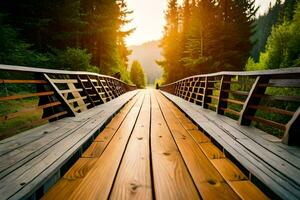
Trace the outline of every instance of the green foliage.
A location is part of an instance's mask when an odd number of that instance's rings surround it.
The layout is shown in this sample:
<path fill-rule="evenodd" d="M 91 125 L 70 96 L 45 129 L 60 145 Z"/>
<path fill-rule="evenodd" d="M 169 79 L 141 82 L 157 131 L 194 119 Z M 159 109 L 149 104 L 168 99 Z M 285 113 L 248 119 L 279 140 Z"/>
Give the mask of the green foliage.
<path fill-rule="evenodd" d="M 198 74 L 209 73 L 224 70 L 241 70 L 247 61 L 252 46 L 250 38 L 253 33 L 253 21 L 256 10 L 254 4 L 254 0 L 244 0 L 238 1 L 228 0 L 210 1 L 190 0 L 185 0 L 182 8 L 177 4 L 177 0 L 170 0 L 166 14 L 167 24 L 165 28 L 164 36 L 162 42 L 164 60 L 157 62 L 164 70 L 166 82 L 171 82 L 187 76 Z"/>
<path fill-rule="evenodd" d="M 245 69 L 248 70 L 271 69 L 283 68 L 295 66 L 299 65 L 300 53 L 300 33 L 299 29 L 300 25 L 300 1 L 295 10 L 290 12 L 296 13 L 291 21 L 287 20 L 283 21 L 283 23 L 273 27 L 270 35 L 267 41 L 266 50 L 260 54 L 260 58 L 258 63 L 254 63 L 252 59 L 249 59 Z"/>
<path fill-rule="evenodd" d="M 17 65 L 28 66 L 44 66 L 49 59 L 48 58 L 48 57 L 42 54 L 38 53 L 33 50 L 31 50 L 31 45 L 23 41 L 18 38 L 18 34 L 14 29 L 9 26 L 4 25 L 0 24 L 0 63 L 5 64 Z"/>
<path fill-rule="evenodd" d="M 76 48 L 67 48 L 66 50 L 62 51 L 57 51 L 57 56 L 54 56 L 54 62 L 53 66 L 57 66 L 59 68 L 64 70 L 83 71 L 99 72 L 99 69 L 94 66 L 90 65 L 91 58 L 91 54 L 87 54 L 87 50 L 84 50 Z"/>
<path fill-rule="evenodd" d="M 254 44 L 251 51 L 251 55 L 257 63 L 257 60 L 258 62 L 260 56 L 260 52 L 261 52 L 265 51 L 265 47 L 267 42 L 267 40 L 271 32 L 274 25 L 280 21 L 280 14 L 283 9 L 283 7 L 280 0 L 277 0 L 275 5 L 272 7 L 270 3 L 269 11 L 265 14 L 256 19 L 255 24 L 255 32 L 251 39 Z"/>
<path fill-rule="evenodd" d="M 276 4 L 272 7 L 270 3 L 270 6 L 269 11 L 265 14 L 259 17 L 255 22 L 255 32 L 251 39 L 253 41 L 254 45 L 251 51 L 251 55 L 257 63 L 259 61 L 260 53 L 266 50 L 266 46 L 268 38 L 270 35 L 274 26 L 279 25 L 285 22 L 286 23 L 292 20 L 294 15 L 297 2 L 297 0 L 292 0 L 284 1 L 284 3 L 280 3 L 283 1 L 277 0 L 276 0 Z"/>
<path fill-rule="evenodd" d="M 260 53 L 259 62 L 256 63 L 254 59 L 249 58 L 245 68 L 247 71 L 257 70 L 274 69 L 299 66 L 300 54 L 300 34 L 299 30 L 300 24 L 300 2 L 297 3 L 297 7 L 292 6 L 291 1 L 287 1 L 282 7 L 285 12 L 281 11 L 280 21 L 273 27 L 270 35 L 267 40 L 265 51 Z M 288 102 L 276 100 L 269 100 L 263 99 L 260 105 L 264 105 L 290 111 L 294 111 L 298 108 L 299 104 L 298 102 Z M 299 88 L 276 88 L 268 87 L 265 93 L 272 96 L 299 96 L 300 92 Z M 258 110 L 256 116 L 285 124 L 290 120 L 289 116 Z M 283 137 L 284 132 L 276 128 L 259 123 L 254 123 L 255 126 L 278 137 Z M 293 7 L 296 9 L 291 9 Z M 292 13 L 292 18 L 290 17 Z"/>
<path fill-rule="evenodd" d="M 145 88 L 146 86 L 146 80 L 145 75 L 143 69 L 141 65 L 138 61 L 134 61 L 132 64 L 130 74 L 131 81 L 139 88 Z"/>
<path fill-rule="evenodd" d="M 59 68 L 65 67 L 65 69 L 99 71 L 104 74 L 112 75 L 116 72 L 122 73 L 122 77 L 129 79 L 127 69 L 127 56 L 131 53 L 126 46 L 124 40 L 133 30 L 129 30 L 123 31 L 123 26 L 129 22 L 127 16 L 132 13 L 127 8 L 125 0 L 65 0 L 46 0 L 42 1 L 36 0 L 4 0 L 0 2 L 0 13 L 5 13 L 5 17 L 0 18 L 1 23 L 0 38 L 1 42 L 0 46 L 4 46 L 7 52 L 1 50 L 1 63 L 20 65 Z M 20 39 L 16 36 L 19 31 Z M 56 67 L 54 64 L 60 64 Z M 86 63 L 89 59 L 90 63 Z M 58 55 L 58 52 L 63 54 Z"/>

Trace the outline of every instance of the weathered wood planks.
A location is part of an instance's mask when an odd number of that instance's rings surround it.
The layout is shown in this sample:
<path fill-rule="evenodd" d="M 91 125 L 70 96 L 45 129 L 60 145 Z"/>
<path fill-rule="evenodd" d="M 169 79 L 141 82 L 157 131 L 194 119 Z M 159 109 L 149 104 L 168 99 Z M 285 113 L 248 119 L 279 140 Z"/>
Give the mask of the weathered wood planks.
<path fill-rule="evenodd" d="M 170 131 L 167 126 L 160 109 L 157 100 L 152 92 L 151 99 L 151 136 L 152 164 L 154 184 L 154 188 L 157 199 L 199 199 L 199 195 L 191 177 L 187 169 L 178 149 Z"/>
<path fill-rule="evenodd" d="M 240 169 L 226 158 L 225 154 L 212 143 L 209 137 L 205 136 L 183 113 L 158 92 L 150 91 L 142 91 L 142 93 L 124 107 L 106 127 L 76 163 L 54 187 L 45 195 L 44 199 L 173 199 L 248 199 L 254 197 L 258 199 L 266 199 L 265 195 L 243 174 Z"/>
<path fill-rule="evenodd" d="M 187 166 L 202 197 L 205 199 L 211 198 L 212 199 L 239 199 L 237 195 L 233 191 L 225 181 L 216 168 L 212 164 L 198 146 L 196 142 L 181 124 L 179 120 L 175 116 L 168 106 L 166 100 L 159 94 L 157 94 L 162 112 L 176 142 L 178 146 L 184 160 Z"/>
<path fill-rule="evenodd" d="M 30 197 L 35 198 L 39 198 L 37 195 L 47 191 L 48 187 L 59 178 L 61 172 L 63 176 L 64 167 L 70 167 L 68 162 L 76 157 L 94 136 L 118 110 L 122 108 L 124 104 L 130 100 L 138 92 L 134 91 L 125 94 L 105 104 L 98 106 L 91 110 L 79 114 L 74 118 L 66 118 L 20 134 L 11 138 L 1 141 L 0 146 L 1 153 L 0 160 L 1 171 L 0 174 L 0 190 L 1 198 L 6 199 L 8 198 L 17 199 Z"/>
<path fill-rule="evenodd" d="M 149 91 L 146 91 L 145 98 L 142 107 L 129 140 L 116 176 L 113 187 L 111 191 L 110 198 L 113 199 L 146 199 L 152 199 L 152 187 L 150 169 L 150 114 L 150 96 Z"/>
<path fill-rule="evenodd" d="M 282 144 L 270 141 L 264 136 L 267 134 L 254 128 L 240 126 L 234 121 L 224 116 L 218 115 L 212 111 L 203 109 L 196 105 L 174 96 L 163 92 L 163 93 L 181 109 L 209 135 L 215 140 L 232 156 L 240 163 L 254 176 L 258 179 L 274 192 L 272 195 L 277 195 L 283 198 L 296 199 L 300 196 L 299 189 L 299 172 L 298 165 L 299 159 L 295 153 L 300 151 L 293 147 L 289 147 Z"/>
<path fill-rule="evenodd" d="M 96 162 L 93 168 L 86 176 L 81 182 L 75 191 L 69 197 L 69 199 L 94 199 L 101 198 L 106 199 L 108 196 L 121 160 L 129 138 L 135 125 L 136 119 L 139 114 L 144 97 L 139 98 L 139 99 L 123 122 L 108 146 L 101 156 Z"/>

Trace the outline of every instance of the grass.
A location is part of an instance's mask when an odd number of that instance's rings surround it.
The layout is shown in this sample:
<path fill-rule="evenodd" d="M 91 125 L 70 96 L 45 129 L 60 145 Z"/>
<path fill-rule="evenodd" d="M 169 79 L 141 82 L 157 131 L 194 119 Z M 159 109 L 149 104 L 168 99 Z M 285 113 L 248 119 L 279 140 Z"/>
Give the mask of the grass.
<path fill-rule="evenodd" d="M 21 114 L 21 115 L 11 119 L 2 121 L 0 124 L 0 140 L 10 137 L 19 133 L 27 130 L 41 125 L 45 123 L 46 122 L 39 121 L 41 118 L 43 111 L 41 110 L 36 110 L 28 112 Z M 4 101 L 0 102 L 0 116 L 4 116 L 10 113 L 15 113 L 22 110 L 32 108 L 38 105 L 38 98 L 27 98 L 27 99 Z"/>

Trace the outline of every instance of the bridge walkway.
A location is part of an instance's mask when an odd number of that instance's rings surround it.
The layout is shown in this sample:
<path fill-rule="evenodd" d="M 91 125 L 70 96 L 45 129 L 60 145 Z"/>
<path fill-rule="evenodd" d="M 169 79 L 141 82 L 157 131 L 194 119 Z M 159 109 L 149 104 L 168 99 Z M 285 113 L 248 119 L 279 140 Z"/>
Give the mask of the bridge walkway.
<path fill-rule="evenodd" d="M 196 125 L 191 121 L 169 100 L 158 90 L 147 89 L 141 91 L 131 100 L 125 106 L 111 121 L 70 169 L 64 175 L 45 195 L 42 199 L 164 199 L 267 199 L 268 197 L 250 181 L 249 177 L 222 152 L 211 140 L 207 135 L 200 131 Z"/>

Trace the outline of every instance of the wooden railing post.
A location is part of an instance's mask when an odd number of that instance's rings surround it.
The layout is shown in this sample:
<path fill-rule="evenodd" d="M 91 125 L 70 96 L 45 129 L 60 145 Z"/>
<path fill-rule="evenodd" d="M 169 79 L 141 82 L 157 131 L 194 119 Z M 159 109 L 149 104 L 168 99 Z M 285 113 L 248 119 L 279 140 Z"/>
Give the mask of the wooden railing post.
<path fill-rule="evenodd" d="M 229 97 L 229 93 L 228 92 L 230 89 L 230 84 L 231 86 L 230 80 L 231 82 L 231 76 L 225 75 L 223 75 L 221 80 L 220 87 L 220 91 L 219 96 L 218 103 L 216 111 L 219 114 L 224 115 L 224 109 L 226 109 L 228 104 L 227 101 L 223 101 L 222 99 L 227 99 Z"/>
<path fill-rule="evenodd" d="M 204 108 L 208 108 L 209 106 L 205 104 L 207 103 L 211 103 L 211 99 L 212 98 L 208 97 L 208 95 L 212 95 L 212 90 L 207 89 L 210 87 L 212 87 L 212 84 L 208 82 L 208 77 L 205 77 L 205 87 L 203 92 L 202 107 Z"/>
<path fill-rule="evenodd" d="M 89 76 L 86 76 L 86 77 L 92 88 L 92 92 L 93 90 L 94 94 L 96 94 L 96 95 L 100 101 L 100 104 L 106 103 L 105 102 L 102 98 L 94 84 L 91 80 Z"/>
<path fill-rule="evenodd" d="M 72 108 L 71 107 L 63 96 L 60 92 L 58 88 L 56 86 L 51 80 L 47 74 L 43 74 L 44 78 L 52 88 L 53 89 L 56 96 L 66 110 L 69 116 L 75 117 L 76 115 Z"/>
<path fill-rule="evenodd" d="M 291 120 L 287 123 L 286 128 L 285 134 L 284 135 L 282 139 L 282 141 L 284 144 L 291 145 L 299 145 L 300 143 L 300 136 L 299 132 L 300 128 L 300 107 L 298 107 L 297 111 L 296 111 Z"/>
<path fill-rule="evenodd" d="M 83 90 L 83 91 L 86 95 L 88 99 L 92 106 L 93 107 L 95 107 L 95 104 L 91 97 L 86 89 L 86 88 L 83 83 L 79 75 L 77 77 L 78 82 Z"/>
<path fill-rule="evenodd" d="M 48 117 L 56 114 L 57 113 L 64 111 L 64 108 L 60 106 L 56 106 L 58 107 L 51 107 L 43 108 L 43 112 L 42 119 L 44 119 Z M 56 96 L 51 95 L 53 96 L 40 96 L 39 99 L 38 106 L 44 105 L 57 101 Z M 37 84 L 36 87 L 38 93 L 42 92 L 46 92 L 47 91 L 46 86 L 47 88 L 47 85 L 39 84 Z M 38 73 L 37 72 L 34 76 L 36 80 L 42 80 L 44 79 L 42 74 Z M 54 121 L 57 119 L 51 119 L 48 121 Z"/>
<path fill-rule="evenodd" d="M 251 117 L 253 117 L 255 114 L 257 110 L 258 109 L 251 107 L 250 109 L 250 106 L 254 106 L 259 105 L 261 100 L 261 96 L 264 95 L 265 92 L 270 78 L 267 76 L 258 76 L 253 84 L 248 96 L 246 100 L 240 115 L 239 122 L 240 125 L 244 125 L 248 126 L 250 125 L 252 120 Z"/>
<path fill-rule="evenodd" d="M 106 97 L 109 99 L 110 102 L 111 98 L 109 94 L 101 80 L 101 78 L 100 80 L 98 76 L 97 79 L 98 83 L 99 82 L 101 87 L 102 87 Z M 101 97 L 99 94 L 100 98 L 101 98 Z"/>

